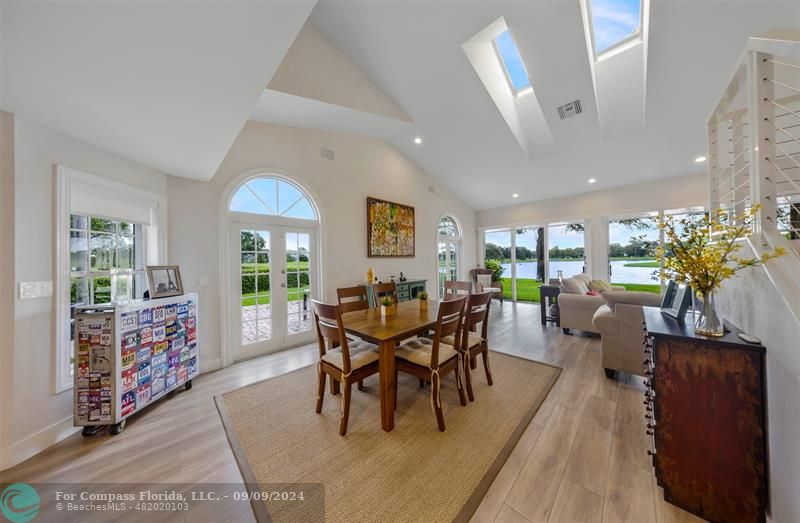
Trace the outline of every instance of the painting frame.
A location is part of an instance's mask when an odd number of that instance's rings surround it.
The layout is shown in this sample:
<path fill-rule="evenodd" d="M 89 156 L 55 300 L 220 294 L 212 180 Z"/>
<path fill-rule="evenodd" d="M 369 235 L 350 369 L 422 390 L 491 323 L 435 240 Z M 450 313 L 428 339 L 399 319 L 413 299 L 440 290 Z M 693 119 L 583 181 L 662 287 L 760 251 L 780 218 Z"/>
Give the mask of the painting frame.
<path fill-rule="evenodd" d="M 372 258 L 415 258 L 416 233 L 415 228 L 415 207 L 372 197 L 367 197 L 367 257 Z M 402 231 L 393 233 L 379 230 L 387 228 L 390 224 L 377 217 L 388 212 L 398 214 L 391 219 L 394 220 L 393 226 Z M 377 245 L 381 240 L 384 245 Z M 410 242 L 408 237 L 410 231 Z"/>
<path fill-rule="evenodd" d="M 175 265 L 163 265 L 151 266 L 147 265 L 146 269 L 150 299 L 160 298 L 183 295 L 184 293 L 179 266 Z M 163 279 L 161 273 L 167 273 L 164 275 L 170 284 L 164 289 L 159 290 L 159 286 L 158 281 Z"/>

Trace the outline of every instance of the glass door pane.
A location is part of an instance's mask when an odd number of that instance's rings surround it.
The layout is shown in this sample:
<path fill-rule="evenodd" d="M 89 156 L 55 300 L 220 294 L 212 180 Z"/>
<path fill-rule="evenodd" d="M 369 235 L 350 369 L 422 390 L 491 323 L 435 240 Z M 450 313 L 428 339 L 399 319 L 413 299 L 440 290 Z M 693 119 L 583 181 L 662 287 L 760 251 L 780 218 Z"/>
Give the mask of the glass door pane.
<path fill-rule="evenodd" d="M 549 255 L 549 261 L 548 278 L 553 279 L 558 279 L 560 273 L 563 278 L 568 278 L 586 271 L 586 264 L 584 234 L 584 223 L 578 223 L 562 224 L 551 224 L 548 231 Z"/>
<path fill-rule="evenodd" d="M 310 268 L 311 256 L 311 233 L 292 231 L 285 233 L 285 242 L 287 266 L 286 271 L 287 299 L 287 334 L 291 335 L 310 331 L 312 322 L 310 306 L 311 284 L 311 272 Z"/>
<path fill-rule="evenodd" d="M 270 234 L 268 230 L 240 230 L 240 269 L 241 291 L 241 343 L 245 345 L 268 340 L 272 338 L 272 316 L 270 266 Z"/>
<path fill-rule="evenodd" d="M 539 288 L 544 278 L 544 230 L 539 227 L 524 227 L 516 229 L 515 246 L 515 257 L 516 297 L 517 301 L 539 302 Z"/>
<path fill-rule="evenodd" d="M 623 285 L 629 290 L 639 290 L 651 292 L 660 292 L 660 285 L 657 279 L 653 279 L 653 275 L 658 269 L 658 263 L 655 258 L 655 251 L 659 244 L 660 231 L 657 226 L 657 213 L 653 212 L 637 216 L 611 219 L 609 223 L 609 260 L 610 282 L 617 285 Z"/>
<path fill-rule="evenodd" d="M 444 283 L 448 278 L 447 255 L 447 244 L 441 241 L 438 245 L 438 280 L 439 296 L 444 297 Z"/>
<path fill-rule="evenodd" d="M 491 269 L 498 267 L 501 269 L 501 279 L 503 290 L 503 295 L 505 299 L 512 299 L 512 286 L 511 247 L 512 243 L 511 238 L 511 230 L 506 229 L 504 230 L 487 230 L 484 234 L 484 251 L 485 267 Z"/>

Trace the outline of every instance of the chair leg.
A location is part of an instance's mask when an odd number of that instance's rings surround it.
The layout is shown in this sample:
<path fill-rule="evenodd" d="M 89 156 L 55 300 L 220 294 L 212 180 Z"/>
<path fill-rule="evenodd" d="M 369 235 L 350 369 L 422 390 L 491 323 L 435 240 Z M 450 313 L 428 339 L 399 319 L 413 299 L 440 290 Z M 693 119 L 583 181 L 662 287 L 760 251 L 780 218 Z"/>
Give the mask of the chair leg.
<path fill-rule="evenodd" d="M 464 370 L 461 365 L 459 361 L 455 368 L 455 375 L 457 387 L 459 395 L 460 402 L 462 406 L 467 406 L 467 400 L 461 378 L 461 375 Z M 469 372 L 465 372 L 467 374 Z"/>
<path fill-rule="evenodd" d="M 470 402 L 474 402 L 474 394 L 472 385 L 470 365 L 468 364 L 466 359 L 464 362 L 464 376 L 468 398 Z"/>
<path fill-rule="evenodd" d="M 335 395 L 339 394 L 340 390 L 340 385 L 338 381 L 336 381 L 331 375 L 330 380 L 330 393 L 331 395 Z"/>
<path fill-rule="evenodd" d="M 475 370 L 477 367 L 477 359 L 474 357 L 470 357 L 469 360 L 469 367 L 473 370 Z"/>
<path fill-rule="evenodd" d="M 424 379 L 420 378 L 419 381 L 419 388 L 421 389 L 425 387 L 425 385 L 426 381 Z"/>
<path fill-rule="evenodd" d="M 318 378 L 318 396 L 316 406 L 316 413 L 321 413 L 323 405 L 325 390 L 326 374 L 320 370 Z"/>
<path fill-rule="evenodd" d="M 437 420 L 437 424 L 440 431 L 445 431 L 445 425 L 443 415 L 443 410 L 441 406 L 440 393 L 440 379 L 437 374 L 432 377 L 432 388 L 431 392 L 433 404 Z"/>
<path fill-rule="evenodd" d="M 485 371 L 487 382 L 489 386 L 493 385 L 493 381 L 491 372 L 488 359 L 488 349 L 486 349 L 482 352 L 483 358 L 483 363 Z"/>
<path fill-rule="evenodd" d="M 363 378 L 362 380 L 358 380 L 358 384 L 357 386 L 359 391 L 363 391 L 364 389 L 363 382 Z"/>
<path fill-rule="evenodd" d="M 349 415 L 351 395 L 351 385 L 352 385 L 349 381 L 345 381 L 342 385 L 343 389 L 342 406 L 342 414 L 340 424 L 340 435 L 343 436 L 346 434 L 347 430 Z"/>

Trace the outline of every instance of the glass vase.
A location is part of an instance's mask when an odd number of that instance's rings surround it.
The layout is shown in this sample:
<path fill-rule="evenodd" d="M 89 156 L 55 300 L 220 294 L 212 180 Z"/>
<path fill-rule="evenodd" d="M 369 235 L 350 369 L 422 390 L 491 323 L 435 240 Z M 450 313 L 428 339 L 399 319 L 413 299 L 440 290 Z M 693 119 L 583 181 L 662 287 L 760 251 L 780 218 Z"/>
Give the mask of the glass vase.
<path fill-rule="evenodd" d="M 710 336 L 719 337 L 724 335 L 724 327 L 722 318 L 718 314 L 716 303 L 716 291 L 703 292 L 701 303 L 696 297 L 694 300 L 694 308 L 696 313 L 694 330 L 695 334 Z"/>

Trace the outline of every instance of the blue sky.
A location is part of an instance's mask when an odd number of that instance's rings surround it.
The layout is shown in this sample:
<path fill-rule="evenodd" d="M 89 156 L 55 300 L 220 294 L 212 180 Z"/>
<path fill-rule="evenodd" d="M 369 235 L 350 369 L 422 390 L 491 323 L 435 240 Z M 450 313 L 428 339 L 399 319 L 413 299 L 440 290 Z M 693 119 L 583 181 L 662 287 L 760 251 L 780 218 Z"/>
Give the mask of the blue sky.
<path fill-rule="evenodd" d="M 631 35 L 639 28 L 641 17 L 641 0 L 591 0 L 592 21 L 595 45 L 595 49 L 598 54 Z"/>
<path fill-rule="evenodd" d="M 508 30 L 498 36 L 495 40 L 499 53 L 504 63 L 514 89 L 518 91 L 530 85 L 530 80 L 523 64 L 517 47 L 513 39 Z"/>

